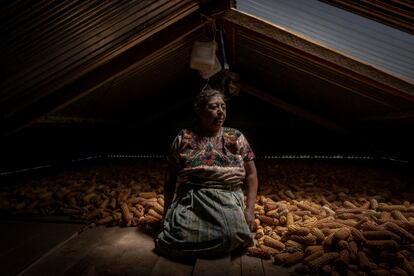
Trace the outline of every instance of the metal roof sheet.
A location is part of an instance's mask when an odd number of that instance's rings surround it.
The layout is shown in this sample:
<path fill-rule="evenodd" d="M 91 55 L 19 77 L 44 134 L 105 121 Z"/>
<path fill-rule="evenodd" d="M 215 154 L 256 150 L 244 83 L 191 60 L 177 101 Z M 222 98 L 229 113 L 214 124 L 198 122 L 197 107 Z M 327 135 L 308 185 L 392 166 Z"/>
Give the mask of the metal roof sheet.
<path fill-rule="evenodd" d="M 409 82 L 414 83 L 414 36 L 410 34 L 352 13 L 315 0 L 297 0 L 293 1 L 285 0 L 237 0 L 237 9 L 241 11 L 262 19 L 301 36 L 339 52 L 352 57 L 397 77 L 404 79 Z"/>

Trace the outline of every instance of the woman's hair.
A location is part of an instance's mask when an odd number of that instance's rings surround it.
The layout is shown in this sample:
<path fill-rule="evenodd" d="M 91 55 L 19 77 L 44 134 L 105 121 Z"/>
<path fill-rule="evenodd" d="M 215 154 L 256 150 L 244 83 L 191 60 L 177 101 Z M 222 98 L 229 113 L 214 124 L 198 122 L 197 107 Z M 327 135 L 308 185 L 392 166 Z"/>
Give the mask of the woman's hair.
<path fill-rule="evenodd" d="M 215 96 L 219 96 L 225 101 L 227 100 L 224 94 L 220 91 L 215 89 L 209 88 L 202 90 L 196 97 L 194 103 L 193 108 L 196 113 L 196 114 L 201 110 L 205 108 L 210 98 L 214 97 Z"/>

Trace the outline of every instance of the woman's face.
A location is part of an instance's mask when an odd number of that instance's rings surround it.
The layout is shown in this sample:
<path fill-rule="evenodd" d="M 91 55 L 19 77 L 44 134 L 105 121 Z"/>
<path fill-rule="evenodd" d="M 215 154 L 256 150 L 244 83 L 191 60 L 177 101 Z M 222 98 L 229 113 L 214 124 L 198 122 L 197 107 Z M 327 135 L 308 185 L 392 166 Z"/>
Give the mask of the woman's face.
<path fill-rule="evenodd" d="M 204 129 L 208 131 L 215 132 L 219 130 L 222 126 L 226 117 L 226 104 L 221 96 L 212 96 L 208 101 L 205 108 L 201 111 L 199 115 L 201 124 Z"/>

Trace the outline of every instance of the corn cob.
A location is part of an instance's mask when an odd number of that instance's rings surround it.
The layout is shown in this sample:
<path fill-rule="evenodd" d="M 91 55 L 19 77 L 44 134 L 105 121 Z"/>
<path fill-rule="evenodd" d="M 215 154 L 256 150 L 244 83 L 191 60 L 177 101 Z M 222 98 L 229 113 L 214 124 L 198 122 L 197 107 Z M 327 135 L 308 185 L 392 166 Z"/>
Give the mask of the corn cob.
<path fill-rule="evenodd" d="M 367 240 L 365 244 L 367 247 L 372 248 L 378 250 L 382 250 L 386 249 L 389 250 L 393 250 L 397 248 L 398 246 L 398 244 L 393 240 Z"/>
<path fill-rule="evenodd" d="M 260 248 L 254 247 L 249 247 L 248 250 L 248 255 L 255 257 L 257 257 L 263 259 L 270 259 L 271 257 L 271 255 L 267 252 L 264 250 Z"/>
<path fill-rule="evenodd" d="M 348 266 L 349 264 L 350 259 L 349 252 L 347 249 L 343 249 L 339 252 L 339 256 L 336 260 L 335 263 L 338 267 L 342 268 L 342 270 Z"/>
<path fill-rule="evenodd" d="M 354 204 L 347 200 L 346 199 L 343 203 L 343 206 L 346 208 L 350 208 L 357 209 L 358 207 Z"/>
<path fill-rule="evenodd" d="M 378 201 L 374 198 L 370 198 L 369 201 L 370 201 L 370 205 L 371 209 L 376 210 L 378 207 Z"/>
<path fill-rule="evenodd" d="M 132 221 L 133 216 L 129 211 L 128 205 L 125 202 L 120 205 L 121 207 L 122 212 L 124 220 L 126 221 L 124 222 L 130 223 L 131 219 Z"/>
<path fill-rule="evenodd" d="M 300 208 L 304 210 L 310 211 L 313 214 L 318 215 L 320 212 L 320 210 L 314 207 L 309 205 L 310 204 L 305 204 L 300 202 L 299 201 L 296 205 Z"/>
<path fill-rule="evenodd" d="M 364 237 L 361 232 L 357 229 L 350 227 L 352 228 L 350 228 L 353 239 L 358 242 L 362 244 L 364 244 L 366 241 Z"/>
<path fill-rule="evenodd" d="M 305 236 L 294 235 L 290 235 L 290 239 L 299 243 L 306 245 L 312 245 L 316 244 L 316 237 L 309 233 Z"/>
<path fill-rule="evenodd" d="M 302 227 L 298 225 L 294 224 L 289 226 L 288 227 L 288 233 L 294 235 L 305 236 L 310 233 L 310 229 L 306 227 Z"/>
<path fill-rule="evenodd" d="M 276 249 L 263 244 L 260 244 L 259 247 L 261 249 L 271 255 L 272 255 L 272 256 L 280 253 L 280 251 Z"/>
<path fill-rule="evenodd" d="M 286 226 L 288 227 L 294 225 L 294 218 L 293 213 L 289 212 L 286 217 Z"/>
<path fill-rule="evenodd" d="M 313 227 L 315 228 L 312 228 L 311 233 L 316 237 L 316 241 L 319 243 L 323 242 L 325 238 L 325 236 L 321 230 L 317 228 Z"/>
<path fill-rule="evenodd" d="M 298 251 L 302 251 L 304 247 L 304 245 L 296 241 L 290 239 L 285 242 L 285 247 L 286 249 L 289 248 L 297 249 Z"/>
<path fill-rule="evenodd" d="M 363 235 L 365 239 L 370 240 L 385 240 L 390 239 L 398 241 L 402 239 L 397 235 L 387 230 L 381 230 L 377 231 L 366 231 L 362 232 Z"/>
<path fill-rule="evenodd" d="M 390 273 L 390 275 L 401 276 L 409 276 L 409 274 L 404 270 L 400 268 L 396 267 L 397 268 L 394 268 L 389 271 Z"/>
<path fill-rule="evenodd" d="M 295 252 L 288 255 L 285 259 L 284 265 L 289 266 L 296 264 L 302 260 L 304 256 L 304 253 L 301 251 L 297 251 L 299 252 Z"/>
<path fill-rule="evenodd" d="M 279 220 L 275 218 L 269 217 L 264 215 L 260 215 L 258 218 L 261 222 L 267 225 L 272 226 L 277 225 L 279 224 Z"/>
<path fill-rule="evenodd" d="M 146 199 L 154 198 L 158 195 L 154 192 L 141 192 L 140 194 L 139 192 L 139 197 Z"/>
<path fill-rule="evenodd" d="M 307 246 L 305 250 L 305 254 L 308 255 L 310 255 L 316 252 L 317 251 L 323 250 L 323 246 L 321 245 L 310 245 L 312 246 Z"/>
<path fill-rule="evenodd" d="M 402 267 L 408 274 L 409 275 L 414 275 L 414 267 L 412 263 L 410 262 L 405 258 L 404 257 L 404 261 Z"/>
<path fill-rule="evenodd" d="M 158 220 L 162 219 L 162 216 L 153 209 L 152 208 L 148 210 L 147 214 L 153 217 L 158 219 Z"/>
<path fill-rule="evenodd" d="M 323 249 L 319 249 L 321 250 L 316 251 L 309 255 L 305 258 L 303 259 L 304 263 L 309 263 L 309 262 L 314 260 L 318 258 L 324 254 L 324 250 Z"/>
<path fill-rule="evenodd" d="M 355 260 L 357 259 L 358 247 L 355 241 L 352 240 L 348 242 L 348 246 L 350 255 L 350 259 Z"/>
<path fill-rule="evenodd" d="M 312 271 L 317 271 L 323 266 L 336 259 L 340 255 L 336 252 L 327 252 L 329 253 L 325 253 L 321 256 L 313 260 L 308 263 Z"/>
<path fill-rule="evenodd" d="M 400 237 L 404 238 L 412 242 L 414 242 L 414 235 L 413 235 L 407 231 L 396 224 L 392 222 L 387 222 L 386 224 L 385 222 L 385 227 L 389 230 L 395 233 L 400 235 Z"/>
<path fill-rule="evenodd" d="M 365 269 L 363 270 L 369 269 L 371 268 L 371 264 L 368 258 L 364 252 L 362 251 L 358 251 L 357 255 L 358 261 L 358 263 L 361 269 Z"/>
<path fill-rule="evenodd" d="M 378 208 L 381 211 L 386 211 L 390 212 L 395 210 L 402 211 L 406 211 L 407 209 L 407 207 L 403 205 L 390 205 L 383 203 L 379 203 Z"/>
<path fill-rule="evenodd" d="M 349 237 L 351 233 L 351 231 L 347 228 L 344 227 L 339 229 L 334 233 L 333 240 L 336 243 L 342 240 L 347 240 Z"/>
<path fill-rule="evenodd" d="M 284 244 L 281 242 L 268 236 L 265 236 L 264 240 L 264 244 L 268 246 L 281 251 L 285 249 L 285 244 Z"/>
<path fill-rule="evenodd" d="M 398 210 L 395 210 L 391 212 L 391 215 L 396 219 L 406 223 L 410 223 L 409 222 L 406 217 L 402 214 L 402 212 Z"/>

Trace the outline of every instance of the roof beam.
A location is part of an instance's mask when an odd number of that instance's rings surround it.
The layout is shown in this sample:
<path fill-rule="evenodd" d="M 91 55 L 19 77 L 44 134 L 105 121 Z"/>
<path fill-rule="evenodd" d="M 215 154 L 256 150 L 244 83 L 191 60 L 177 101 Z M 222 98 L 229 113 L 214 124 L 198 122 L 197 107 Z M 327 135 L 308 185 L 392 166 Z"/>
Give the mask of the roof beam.
<path fill-rule="evenodd" d="M 314 123 L 321 126 L 335 131 L 335 132 L 347 135 L 356 135 L 352 131 L 333 122 L 325 119 L 306 110 L 302 108 L 288 103 L 284 101 L 273 95 L 264 92 L 249 85 L 245 83 L 242 83 L 242 91 L 243 91 L 251 95 L 264 101 L 269 103 L 278 108 L 286 111 L 296 116 Z"/>
<path fill-rule="evenodd" d="M 42 97 L 20 105 L 20 109 L 11 114 L 0 122 L 0 138 L 12 134 L 33 123 L 40 117 L 51 112 L 57 111 L 87 95 L 92 92 L 97 88 L 111 81 L 130 69 L 134 64 L 174 42 L 202 28 L 204 23 L 201 20 L 198 11 L 198 4 L 184 11 L 181 15 L 162 23 L 155 29 L 134 41 L 134 46 L 130 47 L 126 46 L 100 60 L 99 64 L 91 68 L 82 68 L 77 75 L 73 76 L 69 79 L 61 80 L 49 83 L 38 90 L 48 92 Z"/>
<path fill-rule="evenodd" d="M 357 60 L 338 53 L 330 49 L 299 36 L 270 23 L 235 9 L 230 9 L 224 13 L 223 18 L 224 22 L 235 27 L 236 37 L 241 30 L 245 33 L 250 32 L 261 40 L 266 41 L 279 49 L 284 51 L 292 57 L 296 57 L 299 61 L 304 62 L 304 61 L 317 67 L 323 68 L 329 71 L 332 79 L 329 81 L 337 82 L 335 75 L 339 77 L 343 80 L 341 85 L 348 86 L 351 91 L 356 91 L 363 93 L 372 98 L 376 97 L 380 102 L 382 96 L 404 99 L 414 103 L 414 84 L 390 75 L 371 66 Z M 365 91 L 367 87 L 373 92 L 368 95 Z M 314 74 L 318 74 L 318 72 L 308 72 Z M 323 75 L 320 75 L 321 78 L 327 78 Z"/>

